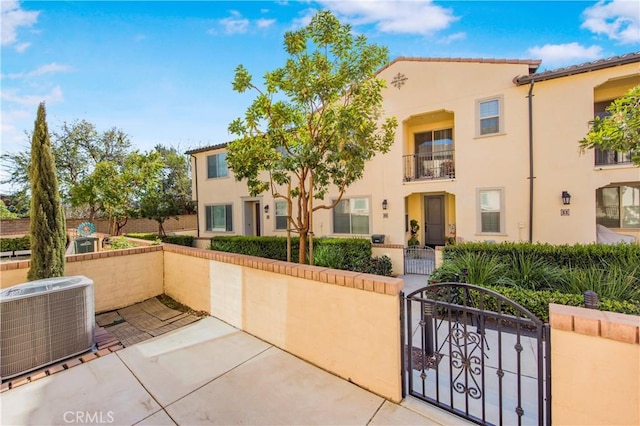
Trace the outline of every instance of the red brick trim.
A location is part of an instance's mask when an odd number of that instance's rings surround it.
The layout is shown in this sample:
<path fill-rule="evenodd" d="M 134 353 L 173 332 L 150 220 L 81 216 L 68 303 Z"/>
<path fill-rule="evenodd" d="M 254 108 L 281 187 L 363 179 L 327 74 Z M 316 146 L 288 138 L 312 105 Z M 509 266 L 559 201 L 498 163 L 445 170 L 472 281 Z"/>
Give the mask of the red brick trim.
<path fill-rule="evenodd" d="M 125 256 L 135 254 L 155 252 L 163 250 L 162 245 L 154 245 L 152 246 L 140 247 L 118 250 L 109 250 L 90 253 L 69 255 L 66 256 L 66 262 L 70 263 L 75 262 L 106 258 L 120 256 Z M 30 267 L 30 260 L 22 260 L 20 261 L 9 261 L 0 263 L 0 271 L 3 271 L 15 269 L 24 269 Z"/>
<path fill-rule="evenodd" d="M 612 312 L 608 312 L 590 309 L 554 304 L 550 304 L 549 308 L 550 314 L 550 324 L 553 329 L 573 332 L 596 337 L 600 337 L 630 344 L 640 344 L 640 317 L 636 316 Z"/>
<path fill-rule="evenodd" d="M 176 245 L 166 243 L 161 246 L 167 252 L 238 265 L 254 269 L 258 269 L 290 276 L 308 279 L 330 284 L 360 289 L 388 295 L 398 295 L 404 287 L 403 279 L 346 271 L 336 270 L 318 266 L 304 265 L 251 256 Z"/>

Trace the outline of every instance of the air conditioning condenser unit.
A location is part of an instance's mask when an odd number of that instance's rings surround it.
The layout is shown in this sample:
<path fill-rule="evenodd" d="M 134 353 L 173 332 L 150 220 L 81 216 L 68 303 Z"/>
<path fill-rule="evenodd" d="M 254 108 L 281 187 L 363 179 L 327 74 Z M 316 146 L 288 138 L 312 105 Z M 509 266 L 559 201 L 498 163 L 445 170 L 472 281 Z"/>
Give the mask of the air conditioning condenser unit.
<path fill-rule="evenodd" d="M 4 380 L 54 363 L 92 349 L 94 344 L 94 323 L 95 319 L 93 281 L 85 276 L 70 276 L 66 277 L 43 279 L 17 285 L 0 291 L 0 378 Z"/>

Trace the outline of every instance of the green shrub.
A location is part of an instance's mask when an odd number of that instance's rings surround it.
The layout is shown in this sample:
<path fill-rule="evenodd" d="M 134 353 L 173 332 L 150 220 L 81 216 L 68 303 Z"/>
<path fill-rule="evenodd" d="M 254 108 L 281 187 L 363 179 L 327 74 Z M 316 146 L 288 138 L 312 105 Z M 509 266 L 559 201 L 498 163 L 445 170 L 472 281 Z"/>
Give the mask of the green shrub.
<path fill-rule="evenodd" d="M 560 284 L 559 290 L 569 293 L 582 294 L 588 290 L 596 292 L 600 298 L 618 300 L 640 300 L 640 282 L 636 276 L 636 271 L 640 266 L 636 265 L 632 270 L 618 264 L 613 264 L 606 268 L 602 269 L 596 266 L 584 268 L 576 268 L 568 269 L 568 280 Z"/>
<path fill-rule="evenodd" d="M 157 233 L 128 233 L 124 235 L 132 238 L 142 239 L 157 242 L 164 242 L 184 246 L 193 247 L 194 237 L 189 235 L 168 235 L 163 237 L 159 237 Z"/>
<path fill-rule="evenodd" d="M 496 286 L 487 286 L 487 288 L 497 292 L 514 301 L 528 310 L 539 318 L 544 321 L 548 321 L 549 315 L 548 307 L 550 303 L 572 306 L 584 306 L 584 297 L 580 294 L 569 294 L 558 291 L 538 291 L 514 287 Z M 628 301 L 620 301 L 604 298 L 600 300 L 600 310 L 617 312 L 635 315 L 640 315 L 640 303 Z M 487 304 L 484 309 L 495 309 L 498 307 Z"/>
<path fill-rule="evenodd" d="M 432 273 L 431 280 L 441 282 L 454 282 L 457 274 L 461 279 L 465 270 L 467 271 L 466 281 L 470 283 L 482 286 L 495 285 L 506 273 L 506 269 L 505 265 L 495 258 L 487 255 L 481 252 L 466 252 L 459 255 L 446 261 Z"/>
<path fill-rule="evenodd" d="M 513 256 L 521 253 L 530 258 L 541 259 L 551 266 L 581 268 L 592 266 L 598 266 L 605 267 L 622 261 L 640 264 L 640 244 L 616 244 L 612 245 L 594 244 L 556 245 L 536 243 L 516 242 L 491 243 L 477 242 L 471 242 L 445 246 L 443 250 L 443 260 L 449 260 L 460 256 L 465 253 L 483 253 L 488 256 L 498 258 L 501 263 L 509 264 Z"/>
<path fill-rule="evenodd" d="M 114 250 L 124 249 L 136 247 L 138 246 L 133 242 L 129 241 L 125 236 L 118 236 L 114 237 L 110 237 L 110 247 L 107 249 Z"/>
<path fill-rule="evenodd" d="M 321 266 L 336 269 L 343 269 L 344 261 L 344 254 L 340 248 L 335 246 L 325 245 L 321 245 L 314 250 L 314 265 Z"/>
<path fill-rule="evenodd" d="M 342 258 L 341 269 L 355 271 L 360 271 L 363 266 L 371 263 L 372 250 L 370 241 L 366 239 L 352 238 L 314 238 L 314 264 L 319 257 L 321 262 L 329 261 L 332 257 L 331 264 L 337 264 L 335 257 L 339 254 Z M 286 261 L 286 237 L 266 236 L 255 237 L 249 236 L 216 236 L 212 238 L 210 248 L 214 250 L 249 255 L 278 260 Z M 294 236 L 291 240 L 292 260 L 296 260 L 299 247 L 299 238 Z"/>
<path fill-rule="evenodd" d="M 567 273 L 562 269 L 551 264 L 543 258 L 530 256 L 523 252 L 511 253 L 509 264 L 504 268 L 504 276 L 498 279 L 497 284 L 509 286 L 515 286 L 532 290 L 540 290 L 557 288 L 568 281 Z"/>
<path fill-rule="evenodd" d="M 31 246 L 30 241 L 30 235 L 26 235 L 21 237 L 9 238 L 6 237 L 0 238 L 0 251 L 3 252 L 13 251 L 30 250 Z"/>

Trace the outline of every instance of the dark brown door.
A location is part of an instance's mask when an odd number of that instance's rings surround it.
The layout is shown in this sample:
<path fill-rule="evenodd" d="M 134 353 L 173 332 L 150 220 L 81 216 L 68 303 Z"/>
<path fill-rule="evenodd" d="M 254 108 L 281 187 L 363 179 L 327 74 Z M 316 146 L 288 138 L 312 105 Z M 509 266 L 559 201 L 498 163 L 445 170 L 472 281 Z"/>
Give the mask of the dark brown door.
<path fill-rule="evenodd" d="M 425 245 L 432 246 L 443 246 L 445 242 L 444 238 L 445 234 L 444 207 L 444 195 L 438 195 L 434 196 L 424 196 L 425 214 L 426 223 L 424 227 L 425 231 Z"/>

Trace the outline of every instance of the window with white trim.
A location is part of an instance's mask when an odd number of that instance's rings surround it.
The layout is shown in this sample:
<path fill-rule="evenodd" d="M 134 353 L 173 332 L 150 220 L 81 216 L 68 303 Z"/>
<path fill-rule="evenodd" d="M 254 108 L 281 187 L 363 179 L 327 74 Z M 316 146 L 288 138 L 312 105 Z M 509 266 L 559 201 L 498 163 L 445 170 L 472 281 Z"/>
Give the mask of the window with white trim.
<path fill-rule="evenodd" d="M 231 232 L 233 228 L 232 220 L 233 216 L 232 212 L 233 210 L 231 204 L 222 204 L 220 205 L 211 205 L 205 206 L 205 212 L 206 222 L 205 226 L 207 231 L 216 232 Z"/>
<path fill-rule="evenodd" d="M 619 186 L 599 188 L 596 191 L 596 223 L 609 228 L 640 228 L 640 184 L 633 186 Z"/>
<path fill-rule="evenodd" d="M 287 230 L 287 222 L 288 217 L 287 210 L 287 201 L 275 201 L 275 230 Z"/>
<path fill-rule="evenodd" d="M 477 115 L 476 132 L 477 136 L 483 136 L 503 133 L 503 124 L 502 107 L 503 99 L 501 95 L 493 98 L 478 100 L 476 104 L 476 117 Z"/>
<path fill-rule="evenodd" d="M 341 200 L 333 209 L 333 233 L 338 234 L 370 234 L 370 204 L 368 198 L 351 198 Z"/>
<path fill-rule="evenodd" d="M 504 201 L 503 190 L 500 188 L 490 188 L 486 189 L 478 189 L 478 229 L 479 233 L 488 233 L 492 234 L 499 233 L 504 233 Z"/>
<path fill-rule="evenodd" d="M 207 178 L 213 178 L 228 177 L 228 171 L 226 159 L 226 152 L 221 152 L 223 153 L 207 156 Z"/>

